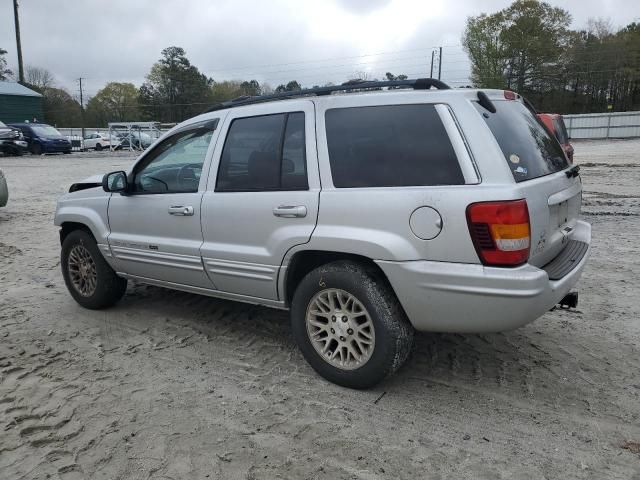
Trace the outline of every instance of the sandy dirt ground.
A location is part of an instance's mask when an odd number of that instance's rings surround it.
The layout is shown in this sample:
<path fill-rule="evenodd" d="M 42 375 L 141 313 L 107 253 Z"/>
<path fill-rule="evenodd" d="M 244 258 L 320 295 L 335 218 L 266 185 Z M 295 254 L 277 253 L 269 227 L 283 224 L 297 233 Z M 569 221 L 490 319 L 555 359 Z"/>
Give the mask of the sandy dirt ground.
<path fill-rule="evenodd" d="M 99 312 L 84 310 L 69 297 L 60 274 L 58 233 L 52 222 L 56 199 L 74 180 L 131 165 L 131 155 L 91 154 L 0 159 L 11 193 L 9 205 L 0 211 L 0 478 L 5 479 L 255 479 L 270 478 L 357 479 L 474 478 L 483 479 L 640 479 L 640 457 L 627 442 L 640 442 L 640 141 L 577 142 L 576 153 L 585 188 L 583 215 L 593 226 L 593 256 L 579 284 L 580 304 L 576 311 L 552 311 L 529 326 L 513 332 L 489 335 L 418 334 L 412 357 L 400 372 L 371 391 L 354 391 L 335 386 L 318 377 L 305 362 L 292 341 L 286 313 L 140 285 L 130 285 L 127 295 L 115 308 Z"/>

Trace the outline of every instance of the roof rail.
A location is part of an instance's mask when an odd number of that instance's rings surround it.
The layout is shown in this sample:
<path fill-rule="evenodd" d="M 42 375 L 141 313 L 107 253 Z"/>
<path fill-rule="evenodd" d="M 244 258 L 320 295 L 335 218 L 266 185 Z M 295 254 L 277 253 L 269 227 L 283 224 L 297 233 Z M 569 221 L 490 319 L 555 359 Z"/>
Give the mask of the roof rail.
<path fill-rule="evenodd" d="M 220 103 L 206 111 L 209 112 L 241 106 L 261 103 L 291 98 L 310 96 L 319 96 L 328 95 L 334 92 L 373 89 L 378 90 L 384 88 L 412 88 L 416 90 L 427 90 L 433 87 L 440 90 L 447 89 L 451 89 L 448 85 L 439 80 L 431 78 L 421 78 L 412 80 L 372 81 L 349 81 L 341 85 L 312 88 L 278 93 L 269 95 L 255 96 L 244 96 Z"/>

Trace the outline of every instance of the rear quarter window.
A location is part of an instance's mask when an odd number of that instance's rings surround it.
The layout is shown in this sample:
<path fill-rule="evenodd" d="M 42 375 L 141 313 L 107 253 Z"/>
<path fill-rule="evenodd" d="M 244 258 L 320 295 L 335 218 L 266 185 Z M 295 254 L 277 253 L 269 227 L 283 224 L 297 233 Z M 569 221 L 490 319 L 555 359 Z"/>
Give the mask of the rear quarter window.
<path fill-rule="evenodd" d="M 325 120 L 330 164 L 334 186 L 338 188 L 452 185 L 464 184 L 464 178 L 457 158 L 444 126 L 434 105 L 421 104 L 417 105 L 396 105 L 329 109 L 325 115 Z"/>
<path fill-rule="evenodd" d="M 496 139 L 502 151 L 516 182 L 529 180 L 547 175 L 563 170 L 569 166 L 568 161 L 561 146 L 556 138 L 548 132 L 539 119 L 521 102 L 509 100 L 493 101 L 497 112 L 491 113 L 477 103 L 473 101 L 475 107 L 482 116 Z"/>

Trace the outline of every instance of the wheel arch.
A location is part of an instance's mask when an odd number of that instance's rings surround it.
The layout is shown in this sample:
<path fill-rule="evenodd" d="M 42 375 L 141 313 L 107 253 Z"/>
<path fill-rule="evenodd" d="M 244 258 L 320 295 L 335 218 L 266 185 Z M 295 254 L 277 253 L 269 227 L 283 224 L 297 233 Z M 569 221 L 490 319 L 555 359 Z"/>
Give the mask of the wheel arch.
<path fill-rule="evenodd" d="M 96 238 L 94 234 L 91 230 L 86 224 L 72 221 L 61 222 L 63 223 L 59 226 L 61 227 L 59 232 L 60 238 L 60 243 L 62 244 L 67 236 L 74 231 L 78 230 L 82 230 L 90 234 L 95 240 Z"/>
<path fill-rule="evenodd" d="M 281 284 L 282 298 L 288 307 L 291 303 L 294 292 L 301 281 L 307 274 L 316 268 L 329 263 L 342 260 L 350 260 L 363 265 L 369 268 L 382 278 L 389 288 L 395 293 L 391 284 L 382 269 L 370 258 L 362 255 L 345 252 L 322 250 L 301 250 L 294 253 L 289 260 L 284 270 L 284 274 Z"/>

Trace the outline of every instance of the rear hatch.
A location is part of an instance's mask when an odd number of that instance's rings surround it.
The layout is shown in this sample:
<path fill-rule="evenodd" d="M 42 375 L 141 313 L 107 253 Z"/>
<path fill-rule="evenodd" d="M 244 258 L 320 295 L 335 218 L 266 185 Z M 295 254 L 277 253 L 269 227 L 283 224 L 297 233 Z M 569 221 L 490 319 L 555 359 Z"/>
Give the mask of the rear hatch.
<path fill-rule="evenodd" d="M 512 173 L 521 197 L 526 199 L 529 212 L 531 228 L 531 239 L 529 263 L 539 267 L 544 266 L 556 257 L 568 243 L 580 214 L 582 191 L 580 176 L 574 174 L 561 146 L 555 136 L 551 135 L 534 113 L 519 100 L 505 100 L 493 100 L 497 112 L 491 113 L 479 104 L 475 104 L 497 141 Z"/>

